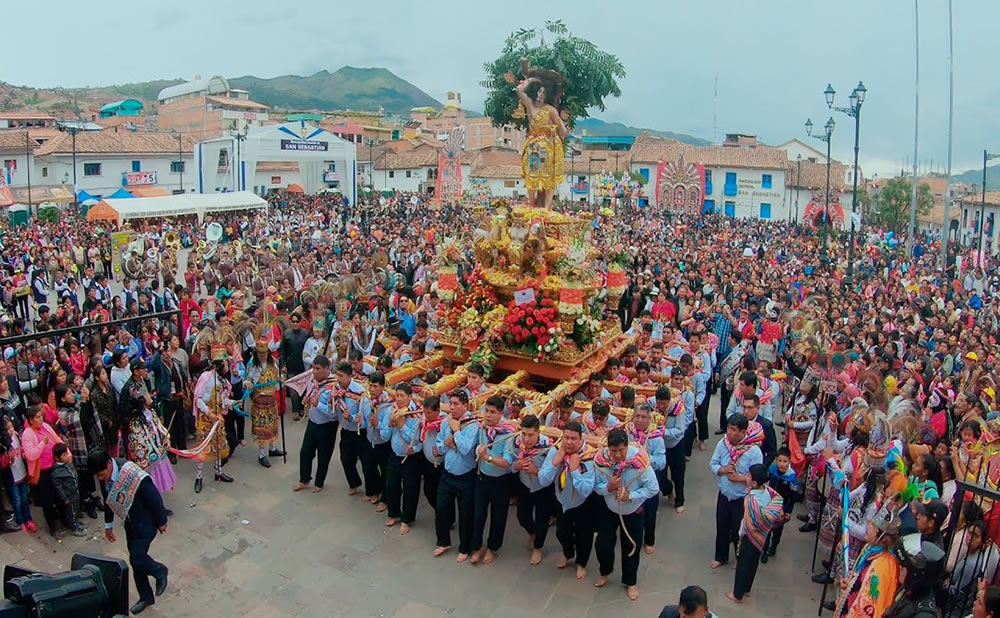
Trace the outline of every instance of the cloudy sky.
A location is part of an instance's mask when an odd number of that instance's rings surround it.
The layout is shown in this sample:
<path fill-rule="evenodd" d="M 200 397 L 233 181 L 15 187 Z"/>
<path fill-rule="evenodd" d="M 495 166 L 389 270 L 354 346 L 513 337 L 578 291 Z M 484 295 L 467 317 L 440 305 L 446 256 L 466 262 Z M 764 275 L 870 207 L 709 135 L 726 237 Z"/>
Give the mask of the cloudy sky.
<path fill-rule="evenodd" d="M 717 139 L 727 132 L 756 133 L 764 142 L 776 144 L 796 136 L 821 148 L 803 133 L 807 116 L 821 126 L 829 115 L 821 93 L 831 81 L 843 106 L 859 79 L 869 88 L 861 124 L 861 165 L 867 174 L 891 175 L 912 160 L 914 108 L 914 9 L 912 0 L 809 2 L 794 0 L 679 2 L 672 0 L 629 0 L 619 3 L 561 0 L 491 3 L 450 0 L 347 2 L 340 0 L 300 0 L 287 9 L 270 0 L 174 0 L 170 3 L 134 3 L 126 10 L 88 9 L 77 0 L 48 0 L 46 13 L 57 17 L 38 23 L 38 6 L 28 2 L 8 2 L 3 12 L 7 24 L 34 24 L 4 29 L 7 53 L 0 79 L 18 85 L 78 87 L 173 77 L 304 74 L 345 65 L 385 67 L 442 101 L 446 90 L 459 90 L 466 107 L 482 111 L 481 62 L 496 56 L 506 35 L 521 27 L 541 26 L 546 19 L 561 19 L 578 35 L 619 56 L 628 71 L 620 99 L 610 101 L 601 119 L 713 138 L 713 81 L 718 78 Z M 1000 12 L 997 0 L 959 0 L 954 7 L 954 171 L 977 167 L 984 146 L 1000 152 L 999 80 L 1000 48 L 993 40 Z M 948 46 L 947 3 L 942 0 L 920 0 L 920 159 L 922 168 L 944 170 L 947 156 Z M 853 120 L 838 114 L 832 150 L 836 159 L 851 159 Z"/>

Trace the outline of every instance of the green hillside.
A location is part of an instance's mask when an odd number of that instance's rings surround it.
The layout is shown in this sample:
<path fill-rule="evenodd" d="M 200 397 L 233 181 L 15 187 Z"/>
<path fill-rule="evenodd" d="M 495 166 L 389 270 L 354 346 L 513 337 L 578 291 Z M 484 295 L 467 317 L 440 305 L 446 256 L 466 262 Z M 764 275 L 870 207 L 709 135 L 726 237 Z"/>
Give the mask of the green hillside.
<path fill-rule="evenodd" d="M 324 70 L 307 77 L 290 75 L 271 78 L 248 76 L 229 79 L 231 87 L 248 90 L 255 101 L 274 106 L 289 109 L 315 109 L 324 110 L 345 109 L 373 111 L 382 106 L 386 113 L 406 115 L 412 107 L 427 106 L 442 107 L 440 103 L 415 86 L 384 68 L 365 68 L 343 67 L 333 73 Z"/>
<path fill-rule="evenodd" d="M 593 117 L 583 119 L 577 122 L 573 131 L 591 136 L 603 137 L 608 136 L 637 136 L 644 131 L 659 136 L 672 139 L 695 146 L 706 146 L 711 145 L 710 141 L 694 136 L 666 131 L 632 127 L 618 122 L 606 122 Z"/>

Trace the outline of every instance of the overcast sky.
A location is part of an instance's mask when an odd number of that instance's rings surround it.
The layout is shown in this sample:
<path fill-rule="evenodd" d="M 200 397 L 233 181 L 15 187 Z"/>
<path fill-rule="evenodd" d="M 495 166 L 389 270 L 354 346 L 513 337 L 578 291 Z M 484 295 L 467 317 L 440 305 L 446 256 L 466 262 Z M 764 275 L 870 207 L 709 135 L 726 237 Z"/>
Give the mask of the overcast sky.
<path fill-rule="evenodd" d="M 719 0 L 692 3 L 669 0 L 630 0 L 588 9 L 588 0 L 511 0 L 501 3 L 444 0 L 360 2 L 301 0 L 286 8 L 270 0 L 174 0 L 169 3 L 132 3 L 127 10 L 86 5 L 74 0 L 48 0 L 44 11 L 53 18 L 39 22 L 38 5 L 21 1 L 4 3 L 5 23 L 31 26 L 5 28 L 4 46 L 8 51 L 0 79 L 18 85 L 77 87 L 175 77 L 304 74 L 345 65 L 385 67 L 442 101 L 446 90 L 460 90 L 465 107 L 482 111 L 482 61 L 496 57 L 506 35 L 521 27 L 542 26 L 545 19 L 562 19 L 574 33 L 619 56 L 629 74 L 621 84 L 622 98 L 610 101 L 601 119 L 713 138 L 713 80 L 718 78 L 717 140 L 727 132 L 756 133 L 763 142 L 777 144 L 796 136 L 822 149 L 823 144 L 805 137 L 803 123 L 808 116 L 819 126 L 830 116 L 821 93 L 830 81 L 842 106 L 859 79 L 869 88 L 861 123 L 861 165 L 866 174 L 895 174 L 913 155 L 914 13 L 912 0 L 841 0 L 834 2 Z M 994 40 L 1000 9 L 998 0 L 960 0 L 954 4 L 954 172 L 979 166 L 984 146 L 1000 153 L 1000 79 L 1000 47 Z M 943 0 L 920 0 L 920 162 L 944 172 L 947 155 L 948 41 L 947 3 Z M 833 157 L 849 162 L 853 145 L 853 120 L 837 113 Z"/>

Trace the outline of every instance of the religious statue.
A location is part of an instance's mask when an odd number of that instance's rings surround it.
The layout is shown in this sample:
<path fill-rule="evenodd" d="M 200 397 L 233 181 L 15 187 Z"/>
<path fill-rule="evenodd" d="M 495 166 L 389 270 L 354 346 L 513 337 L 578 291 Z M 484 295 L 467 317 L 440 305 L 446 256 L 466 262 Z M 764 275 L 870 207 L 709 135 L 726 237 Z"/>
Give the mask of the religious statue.
<path fill-rule="evenodd" d="M 516 87 L 518 97 L 529 118 L 529 132 L 522 154 L 522 170 L 531 206 L 550 209 L 557 188 L 564 178 L 564 141 L 568 135 L 568 130 L 557 108 L 561 94 L 563 80 L 559 73 L 549 70 L 531 69 L 526 58 L 521 58 L 521 71 L 525 78 Z"/>

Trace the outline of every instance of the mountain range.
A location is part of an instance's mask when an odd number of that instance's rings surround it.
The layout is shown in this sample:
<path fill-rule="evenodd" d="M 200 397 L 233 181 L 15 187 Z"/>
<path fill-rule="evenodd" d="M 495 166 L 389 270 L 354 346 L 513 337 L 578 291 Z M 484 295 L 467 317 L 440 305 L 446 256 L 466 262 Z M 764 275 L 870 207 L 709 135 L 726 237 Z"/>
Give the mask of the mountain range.
<path fill-rule="evenodd" d="M 253 100 L 275 107 L 291 110 L 352 110 L 375 111 L 381 107 L 386 113 L 407 117 L 411 108 L 428 106 L 441 108 L 443 104 L 411 83 L 384 68 L 362 68 L 345 66 L 332 73 L 323 70 L 308 76 L 288 75 L 266 78 L 251 75 L 227 78 L 231 87 L 248 91 Z M 14 87 L 0 82 L 0 111 L 17 110 L 29 107 L 51 112 L 68 111 L 78 114 L 120 98 L 137 98 L 152 106 L 163 88 L 186 81 L 179 78 L 97 87 L 73 89 L 39 89 L 27 87 Z M 595 136 L 637 136 L 644 131 L 695 145 L 709 145 L 707 140 L 684 134 L 633 127 L 616 122 L 606 122 L 596 118 L 585 118 L 577 123 L 575 131 Z M 480 112 L 466 111 L 471 116 L 481 116 Z"/>
<path fill-rule="evenodd" d="M 974 185 L 981 187 L 983 180 L 981 168 L 966 171 L 952 176 L 952 181 L 969 185 Z M 1000 165 L 987 166 L 987 179 L 986 177 L 987 190 L 1000 190 Z"/>

